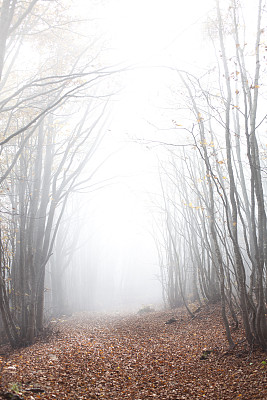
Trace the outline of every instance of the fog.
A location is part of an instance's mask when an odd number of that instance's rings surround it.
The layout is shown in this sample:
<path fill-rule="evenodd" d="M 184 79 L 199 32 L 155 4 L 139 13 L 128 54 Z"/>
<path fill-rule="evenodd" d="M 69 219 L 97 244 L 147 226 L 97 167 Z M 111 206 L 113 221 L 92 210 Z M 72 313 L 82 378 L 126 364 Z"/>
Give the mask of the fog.
<path fill-rule="evenodd" d="M 97 159 L 104 157 L 112 151 L 112 156 L 108 158 L 95 175 L 93 180 L 95 184 L 89 190 L 85 188 L 73 196 L 70 214 L 70 229 L 78 224 L 79 236 L 78 249 L 74 255 L 74 274 L 71 279 L 70 290 L 74 283 L 78 295 L 71 299 L 79 309 L 87 308 L 91 310 L 106 311 L 138 310 L 143 305 L 152 304 L 157 307 L 162 303 L 160 283 L 158 277 L 159 273 L 157 252 L 153 237 L 153 197 L 157 188 L 157 177 L 154 169 L 157 161 L 148 150 L 136 143 L 115 142 L 115 135 L 104 142 L 105 148 L 99 150 Z M 75 282 L 75 275 L 79 280 Z"/>
<path fill-rule="evenodd" d="M 93 21 L 93 28 L 84 23 L 83 28 L 89 37 L 94 29 L 100 37 L 100 65 L 115 66 L 124 70 L 111 79 L 112 84 L 102 86 L 104 93 L 113 92 L 109 99 L 106 120 L 102 128 L 103 137 L 91 160 L 83 171 L 81 181 L 96 170 L 89 182 L 74 192 L 66 209 L 65 217 L 68 221 L 66 228 L 71 243 L 73 234 L 77 236 L 71 261 L 62 278 L 67 296 L 64 306 L 66 312 L 85 309 L 101 311 L 136 311 L 144 306 L 163 307 L 162 288 L 163 283 L 157 243 L 161 238 L 162 211 L 164 204 L 162 193 L 162 174 L 158 173 L 161 166 L 165 172 L 169 169 L 170 151 L 173 157 L 174 149 L 163 145 L 168 143 L 180 146 L 179 160 L 185 148 L 189 157 L 194 158 L 195 154 L 191 150 L 194 143 L 188 131 L 191 121 L 190 112 L 181 106 L 177 70 L 185 70 L 200 76 L 208 74 L 208 81 L 213 84 L 209 74 L 216 62 L 214 44 L 209 40 L 207 32 L 208 21 L 215 16 L 214 1 L 194 2 L 194 7 L 189 3 L 173 1 L 125 1 L 115 0 L 111 2 L 79 2 L 76 12 Z M 181 198 L 180 202 L 187 202 L 186 198 Z"/>
<path fill-rule="evenodd" d="M 97 152 L 83 174 L 89 174 L 92 169 L 105 160 L 90 182 L 89 188 L 83 188 L 73 195 L 71 203 L 66 212 L 70 220 L 67 228 L 71 237 L 72 229 L 80 234 L 69 270 L 65 277 L 66 290 L 69 294 L 67 309 L 86 309 L 102 311 L 136 311 L 144 305 L 163 306 L 158 255 L 158 250 L 155 244 L 155 230 L 161 210 L 162 199 L 158 168 L 160 160 L 166 159 L 166 150 L 159 148 L 152 142 L 174 140 L 172 121 L 175 116 L 169 97 L 174 74 L 171 70 L 178 63 L 180 69 L 190 65 L 192 69 L 207 69 L 206 59 L 202 66 L 199 60 L 199 42 L 195 35 L 203 36 L 203 23 L 212 9 L 212 2 L 208 1 L 201 5 L 197 1 L 192 11 L 189 4 L 172 1 L 148 1 L 144 2 L 120 1 L 96 2 L 89 6 L 87 2 L 80 2 L 82 11 L 88 10 L 88 15 L 96 17 L 96 24 L 99 35 L 103 35 L 108 44 L 101 55 L 105 63 L 127 66 L 114 86 L 119 91 L 111 97 L 108 120 L 104 126 L 105 136 Z M 180 134 L 180 141 L 186 141 L 186 135 Z"/>

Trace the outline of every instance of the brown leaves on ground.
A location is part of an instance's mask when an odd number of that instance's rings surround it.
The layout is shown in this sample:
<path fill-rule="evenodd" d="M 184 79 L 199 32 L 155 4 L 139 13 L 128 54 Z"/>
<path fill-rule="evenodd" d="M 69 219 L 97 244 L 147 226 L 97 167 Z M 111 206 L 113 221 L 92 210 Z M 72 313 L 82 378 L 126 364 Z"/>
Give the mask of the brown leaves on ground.
<path fill-rule="evenodd" d="M 227 344 L 218 306 L 201 309 L 193 320 L 180 309 L 169 311 L 148 313 L 144 315 L 115 316 L 80 314 L 58 323 L 60 331 L 46 342 L 40 341 L 29 347 L 17 350 L 2 358 L 2 392 L 16 393 L 19 398 L 28 400 L 47 399 L 76 399 L 128 399 L 137 400 L 160 399 L 267 399 L 267 355 L 258 350 L 252 353 L 245 343 L 242 329 L 233 333 L 235 342 L 240 342 L 231 353 L 227 351 Z M 177 319 L 172 324 L 165 323 L 172 318 Z"/>

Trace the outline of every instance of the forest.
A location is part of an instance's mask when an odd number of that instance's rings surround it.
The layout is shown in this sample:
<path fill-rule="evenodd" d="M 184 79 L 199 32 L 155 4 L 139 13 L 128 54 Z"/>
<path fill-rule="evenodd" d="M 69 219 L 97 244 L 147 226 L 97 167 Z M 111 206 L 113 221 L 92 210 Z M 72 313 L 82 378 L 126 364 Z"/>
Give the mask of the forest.
<path fill-rule="evenodd" d="M 267 230 L 266 207 L 267 184 L 266 97 L 266 1 L 208 0 L 206 11 L 192 1 L 197 24 L 186 15 L 186 9 L 172 1 L 140 2 L 113 0 L 80 1 L 58 0 L 0 0 L 0 366 L 1 370 L 0 397 L 8 399 L 201 399 L 267 399 Z M 177 9 L 190 29 L 173 25 Z M 165 46 L 162 39 L 168 34 L 176 39 Z M 163 57 L 154 42 L 168 53 L 168 59 Z M 188 53 L 178 54 L 178 41 Z M 119 42 L 125 59 L 114 46 Z M 127 172 L 127 162 L 132 162 L 132 169 Z M 196 48 L 190 48 L 190 35 Z"/>

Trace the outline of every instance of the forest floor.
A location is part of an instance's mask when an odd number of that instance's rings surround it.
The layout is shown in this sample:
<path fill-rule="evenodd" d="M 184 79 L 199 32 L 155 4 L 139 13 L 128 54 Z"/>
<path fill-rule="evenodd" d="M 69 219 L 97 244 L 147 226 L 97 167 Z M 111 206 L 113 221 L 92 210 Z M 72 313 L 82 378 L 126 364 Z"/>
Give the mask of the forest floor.
<path fill-rule="evenodd" d="M 31 346 L 8 352 L 1 356 L 1 397 L 14 400 L 57 399 L 79 400 L 84 399 L 127 399 L 138 400 L 155 399 L 159 400 L 170 399 L 267 399 L 267 354 L 256 349 L 252 352 L 247 346 L 242 329 L 233 332 L 233 338 L 237 344 L 233 351 L 229 351 L 218 306 L 207 306 L 195 314 L 194 320 L 182 309 L 152 312 L 141 315 L 106 315 L 81 313 L 64 320 L 57 320 L 54 334 L 39 340 Z M 168 324 L 164 323 L 173 317 L 178 321 Z M 12 397 L 11 393 L 17 394 Z"/>

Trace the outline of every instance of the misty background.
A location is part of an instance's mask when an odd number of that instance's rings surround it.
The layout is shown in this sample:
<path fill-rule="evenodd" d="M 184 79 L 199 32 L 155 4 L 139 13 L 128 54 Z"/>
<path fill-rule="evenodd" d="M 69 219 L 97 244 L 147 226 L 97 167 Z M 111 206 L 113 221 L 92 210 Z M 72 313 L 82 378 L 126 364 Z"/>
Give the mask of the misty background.
<path fill-rule="evenodd" d="M 111 96 L 109 116 L 104 126 L 105 136 L 94 158 L 95 166 L 106 160 L 94 176 L 89 188 L 84 188 L 73 196 L 71 208 L 68 212 L 68 232 L 77 231 L 79 237 L 70 267 L 73 271 L 66 279 L 67 291 L 70 295 L 67 307 L 72 308 L 106 311 L 135 311 L 145 305 L 162 306 L 162 290 L 160 280 L 158 253 L 154 238 L 156 226 L 155 221 L 160 213 L 161 193 L 159 178 L 159 158 L 164 159 L 166 151 L 157 141 L 177 141 L 177 132 L 173 133 L 173 120 L 176 116 L 175 105 L 171 99 L 173 92 L 172 84 L 176 77 L 175 66 L 200 71 L 208 71 L 210 61 L 203 57 L 203 53 L 210 47 L 205 30 L 205 23 L 214 6 L 212 0 L 200 5 L 197 1 L 192 10 L 191 5 L 172 1 L 165 2 L 159 1 L 115 1 L 110 2 L 80 3 L 77 12 L 93 20 L 93 27 L 97 26 L 97 33 L 106 45 L 101 55 L 106 63 L 126 66 L 126 69 L 115 82 L 117 93 Z M 186 135 L 180 133 L 179 141 L 186 142 Z M 90 32 L 90 24 L 86 24 L 86 30 Z"/>

